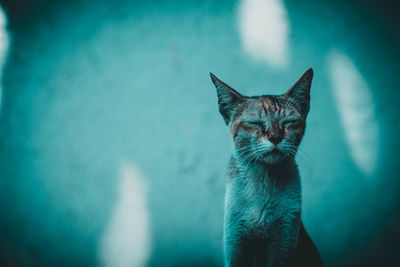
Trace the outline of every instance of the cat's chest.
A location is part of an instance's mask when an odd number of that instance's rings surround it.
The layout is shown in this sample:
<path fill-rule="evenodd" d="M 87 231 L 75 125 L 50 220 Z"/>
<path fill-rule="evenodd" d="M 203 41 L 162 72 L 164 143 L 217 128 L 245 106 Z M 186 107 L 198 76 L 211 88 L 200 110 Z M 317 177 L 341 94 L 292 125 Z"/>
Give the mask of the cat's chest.
<path fill-rule="evenodd" d="M 241 220 L 250 226 L 257 226 L 259 225 L 264 227 L 274 223 L 275 221 L 300 212 L 301 206 L 300 187 L 295 184 L 287 184 L 284 186 L 279 186 L 273 183 L 266 183 L 262 181 L 249 183 L 247 182 L 238 183 L 231 186 L 230 190 L 232 190 L 231 195 L 235 197 L 227 200 L 231 201 L 230 206 L 238 213 Z"/>
<path fill-rule="evenodd" d="M 247 198 L 245 202 L 246 204 L 241 211 L 243 211 L 242 215 L 244 220 L 253 225 L 264 224 L 270 224 L 279 219 L 283 217 L 290 212 L 295 211 L 295 206 L 293 201 L 288 202 L 285 196 L 278 192 L 270 192 L 255 192 L 251 195 L 245 196 Z"/>

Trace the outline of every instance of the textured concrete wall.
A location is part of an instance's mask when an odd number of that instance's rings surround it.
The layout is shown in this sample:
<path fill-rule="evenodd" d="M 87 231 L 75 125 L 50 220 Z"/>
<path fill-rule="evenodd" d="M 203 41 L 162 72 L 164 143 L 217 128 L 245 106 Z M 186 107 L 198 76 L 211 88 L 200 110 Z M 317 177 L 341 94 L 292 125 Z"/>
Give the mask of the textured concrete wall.
<path fill-rule="evenodd" d="M 370 2 L 252 0 L 238 1 L 11 1 L 2 3 L 8 22 L 7 30 L 10 40 L 6 62 L 2 74 L 2 96 L 0 128 L 0 260 L 4 265 L 95 266 L 223 266 L 222 230 L 225 169 L 232 148 L 227 130 L 217 110 L 216 95 L 207 73 L 211 71 L 241 92 L 248 95 L 283 93 L 311 65 L 315 72 L 307 130 L 298 158 L 303 180 L 303 220 L 326 262 L 332 266 L 345 264 L 392 264 L 399 248 L 398 211 L 399 176 L 398 155 L 400 144 L 397 138 L 400 132 L 398 103 L 399 37 L 391 11 L 385 18 L 384 13 L 395 8 Z"/>

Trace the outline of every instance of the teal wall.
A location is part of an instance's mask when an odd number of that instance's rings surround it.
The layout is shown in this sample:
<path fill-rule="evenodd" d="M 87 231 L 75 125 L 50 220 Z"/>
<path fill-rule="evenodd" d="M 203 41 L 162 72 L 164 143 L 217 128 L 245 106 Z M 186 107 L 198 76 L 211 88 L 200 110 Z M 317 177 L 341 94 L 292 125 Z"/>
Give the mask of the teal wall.
<path fill-rule="evenodd" d="M 315 72 L 307 131 L 298 156 L 303 186 L 303 221 L 328 266 L 355 265 L 395 265 L 399 248 L 399 165 L 400 131 L 398 102 L 399 36 L 396 7 L 389 1 L 256 1 L 43 1 L 2 1 L 2 6 L 8 19 L 9 48 L 1 79 L 2 97 L 0 123 L 0 258 L 2 265 L 79 266 L 223 266 L 222 228 L 225 170 L 232 148 L 229 134 L 217 109 L 216 94 L 208 75 L 210 71 L 244 94 L 250 95 L 283 93 L 311 65 Z M 252 40 L 251 29 L 256 29 L 263 38 Z M 261 14 L 253 22 L 252 11 Z"/>

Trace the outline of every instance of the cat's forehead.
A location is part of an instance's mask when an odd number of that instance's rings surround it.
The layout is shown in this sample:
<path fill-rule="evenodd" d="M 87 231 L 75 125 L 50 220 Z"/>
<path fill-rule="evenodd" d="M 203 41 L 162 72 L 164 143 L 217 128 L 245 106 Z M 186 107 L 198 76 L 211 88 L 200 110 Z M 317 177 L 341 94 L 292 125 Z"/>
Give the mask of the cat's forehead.
<path fill-rule="evenodd" d="M 245 116 L 246 118 L 262 119 L 273 116 L 283 116 L 294 115 L 298 113 L 295 107 L 288 102 L 286 98 L 283 98 L 279 96 L 259 96 L 261 97 L 251 98 L 243 109 L 242 108 L 241 117 Z"/>

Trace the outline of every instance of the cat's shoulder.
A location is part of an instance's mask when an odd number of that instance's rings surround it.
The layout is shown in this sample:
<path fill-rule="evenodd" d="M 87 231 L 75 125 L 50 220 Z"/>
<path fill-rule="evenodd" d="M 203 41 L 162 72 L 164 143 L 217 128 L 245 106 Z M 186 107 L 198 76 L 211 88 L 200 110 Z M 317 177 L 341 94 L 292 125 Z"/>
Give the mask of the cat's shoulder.
<path fill-rule="evenodd" d="M 228 169 L 228 181 L 232 180 L 235 176 L 237 176 L 239 171 L 238 168 L 236 156 L 232 155 L 229 162 Z"/>

